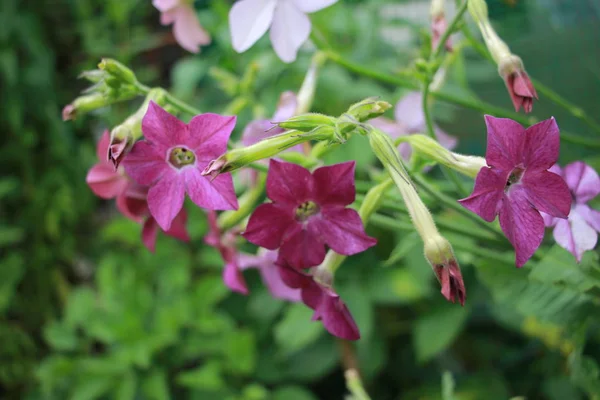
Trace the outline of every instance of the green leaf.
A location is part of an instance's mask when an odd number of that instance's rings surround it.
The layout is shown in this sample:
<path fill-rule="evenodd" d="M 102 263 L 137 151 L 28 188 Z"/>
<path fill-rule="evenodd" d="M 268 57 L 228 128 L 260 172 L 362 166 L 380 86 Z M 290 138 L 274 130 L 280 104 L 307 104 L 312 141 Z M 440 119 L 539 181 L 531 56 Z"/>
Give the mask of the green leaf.
<path fill-rule="evenodd" d="M 254 370 L 256 363 L 256 346 L 254 332 L 247 330 L 240 330 L 229 334 L 228 334 L 224 344 L 224 353 L 227 358 L 228 363 L 227 366 L 229 370 L 235 373 L 243 375 L 249 374 Z"/>
<path fill-rule="evenodd" d="M 142 393 L 144 393 L 145 398 L 149 400 L 168 400 L 171 398 L 169 394 L 169 390 L 167 381 L 167 377 L 164 371 L 160 370 L 154 370 L 143 380 L 142 385 Z"/>
<path fill-rule="evenodd" d="M 442 400 L 456 400 L 454 393 L 455 387 L 455 383 L 454 379 L 452 375 L 449 371 L 445 371 L 442 376 Z"/>
<path fill-rule="evenodd" d="M 115 390 L 115 400 L 134 400 L 136 396 L 136 387 L 137 383 L 136 380 L 136 376 L 132 371 L 123 376 L 118 384 Z"/>
<path fill-rule="evenodd" d="M 382 264 L 387 267 L 392 266 L 396 264 L 401 260 L 407 256 L 408 252 L 421 243 L 419 236 L 415 231 L 411 233 L 402 237 L 402 238 L 394 248 L 391 253 L 388 259 Z"/>
<path fill-rule="evenodd" d="M 578 386 L 588 393 L 588 394 L 592 400 L 596 400 L 600 399 L 600 368 L 594 359 L 583 355 L 578 352 L 574 352 L 569 357 L 568 362 L 572 381 Z"/>
<path fill-rule="evenodd" d="M 301 387 L 297 386 L 287 386 L 276 389 L 272 394 L 272 400 L 317 400 L 317 398 L 309 391 Z"/>
<path fill-rule="evenodd" d="M 415 325 L 413 333 L 413 340 L 418 362 L 424 362 L 428 361 L 450 346 L 462 329 L 469 314 L 469 309 L 456 304 L 449 303 L 446 303 L 433 309 L 433 311 L 418 318 Z"/>
<path fill-rule="evenodd" d="M 75 331 L 65 324 L 57 322 L 53 322 L 46 326 L 44 330 L 44 338 L 55 350 L 62 351 L 70 351 L 76 349 L 78 341 Z"/>
<path fill-rule="evenodd" d="M 15 293 L 16 287 L 21 280 L 25 271 L 24 261 L 22 256 L 18 253 L 9 253 L 0 262 L 0 313 L 7 309 L 9 306 Z"/>
<path fill-rule="evenodd" d="M 206 74 L 208 70 L 208 64 L 205 59 L 197 57 L 188 57 L 179 61 L 174 67 L 171 72 L 171 76 L 173 85 L 173 94 L 178 97 L 184 98 L 188 98 L 192 97 L 200 81 Z"/>
<path fill-rule="evenodd" d="M 21 227 L 13 226 L 0 225 L 0 248 L 6 247 L 20 243 L 24 238 L 25 234 L 25 230 Z"/>
<path fill-rule="evenodd" d="M 177 375 L 176 380 L 179 385 L 190 388 L 216 391 L 225 388 L 226 386 L 222 376 L 222 365 L 216 361 L 209 361 L 204 365 L 193 370 L 180 373 Z"/>
<path fill-rule="evenodd" d="M 285 354 L 290 354 L 296 352 L 312 343 L 320 336 L 323 331 L 322 324 L 311 322 L 313 311 L 302 303 L 296 303 L 289 306 L 285 312 L 281 321 L 275 325 L 273 330 L 276 342 L 279 348 L 281 348 Z"/>

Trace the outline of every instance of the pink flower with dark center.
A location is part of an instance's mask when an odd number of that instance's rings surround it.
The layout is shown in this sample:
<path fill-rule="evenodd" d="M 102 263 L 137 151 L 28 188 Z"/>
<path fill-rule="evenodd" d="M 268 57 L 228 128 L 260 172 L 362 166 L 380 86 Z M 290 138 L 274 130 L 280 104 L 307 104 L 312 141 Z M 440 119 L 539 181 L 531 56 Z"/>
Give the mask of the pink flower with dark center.
<path fill-rule="evenodd" d="M 217 214 L 213 211 L 209 211 L 207 215 L 209 226 L 209 231 L 204 240 L 207 244 L 217 249 L 220 253 L 225 263 L 223 271 L 223 277 L 224 283 L 232 290 L 247 295 L 248 291 L 247 285 L 238 263 L 239 255 L 236 246 L 236 240 L 237 232 L 229 231 L 223 234 L 220 229 L 217 223 Z"/>
<path fill-rule="evenodd" d="M 295 164 L 277 161 L 271 158 L 265 191 L 273 203 L 261 204 L 250 217 L 247 228 L 243 235 L 247 240 L 259 246 L 272 250 L 280 248 L 279 254 L 291 265 L 297 268 L 307 268 L 320 264 L 325 256 L 325 244 L 339 254 L 350 255 L 359 253 L 376 244 L 376 240 L 366 235 L 361 219 L 355 210 L 346 207 L 355 201 L 354 173 L 355 161 L 317 168 L 312 175 L 307 169 Z"/>
<path fill-rule="evenodd" d="M 400 99 L 396 105 L 394 111 L 395 121 L 389 119 L 384 117 L 378 117 L 369 121 L 374 126 L 380 129 L 394 139 L 403 136 L 416 133 L 427 134 L 427 130 L 424 113 L 422 107 L 422 94 L 419 92 L 411 92 Z M 434 131 L 436 138 L 441 145 L 450 150 L 454 149 L 458 142 L 457 138 L 446 133 L 436 125 L 434 125 Z M 412 153 L 412 149 L 408 143 L 401 143 L 398 147 L 399 153 L 405 160 L 409 160 Z"/>
<path fill-rule="evenodd" d="M 195 53 L 199 52 L 200 46 L 209 44 L 211 40 L 207 32 L 202 28 L 192 5 L 192 1 L 186 0 L 153 0 L 153 4 L 161 13 L 161 24 L 166 25 L 173 24 L 173 34 L 179 45 L 188 51 Z"/>
<path fill-rule="evenodd" d="M 510 73 L 502 75 L 515 109 L 518 112 L 522 106 L 524 110 L 527 113 L 531 112 L 533 107 L 533 98 L 538 99 L 537 93 L 526 71 L 522 69 L 518 69 Z"/>
<path fill-rule="evenodd" d="M 287 265 L 284 260 L 280 259 L 276 263 L 279 268 L 279 272 L 283 281 L 291 288 L 300 289 L 302 301 L 309 307 L 314 310 L 312 321 L 322 321 L 324 327 L 333 335 L 348 340 L 358 340 L 360 337 L 360 332 L 350 312 L 345 304 L 329 284 L 317 282 L 314 277 Z"/>
<path fill-rule="evenodd" d="M 449 301 L 453 303 L 458 300 L 462 307 L 464 305 L 466 297 L 466 292 L 460 268 L 454 259 L 447 265 L 434 265 L 433 267 L 437 278 L 440 283 L 442 295 Z"/>
<path fill-rule="evenodd" d="M 211 210 L 220 210 L 237 209 L 238 205 L 234 190 L 231 174 L 221 174 L 214 179 L 202 176 L 201 172 L 211 160 L 215 159 L 226 151 L 228 139 L 234 127 L 236 118 L 222 116 L 215 114 L 202 114 L 195 117 L 186 125 L 152 101 L 142 121 L 142 130 L 146 140 L 138 141 L 122 163 L 126 171 L 138 184 L 150 187 L 148 193 L 148 204 L 150 212 L 162 229 L 168 232 L 174 219 L 182 209 L 186 191 L 194 203 L 200 207 Z"/>
<path fill-rule="evenodd" d="M 558 244 L 572 253 L 579 263 L 585 251 L 593 250 L 596 245 L 598 233 L 600 229 L 600 212 L 589 207 L 587 203 L 600 193 L 600 178 L 594 169 L 579 160 L 565 166 L 562 170 L 557 164 L 548 170 L 564 178 L 570 191 L 573 201 L 569 215 L 567 220 L 553 217 L 547 214 L 542 213 L 546 227 L 554 227 L 553 234 L 554 238 Z"/>
<path fill-rule="evenodd" d="M 521 267 L 534 253 L 541 243 L 544 235 L 544 222 L 540 212 L 544 212 L 554 217 L 566 219 L 571 208 L 571 196 L 566 183 L 561 177 L 547 170 L 557 161 L 559 150 L 559 129 L 553 117 L 525 129 L 514 120 L 485 116 L 488 133 L 486 159 L 488 166 L 481 169 L 476 178 L 473 192 L 468 198 L 458 201 L 466 208 L 474 212 L 490 223 L 498 214 L 501 228 L 515 249 L 517 267 Z"/>
<path fill-rule="evenodd" d="M 256 255 L 252 255 L 243 253 L 239 253 L 239 268 L 243 270 L 251 268 L 257 268 L 261 275 L 263 282 L 274 298 L 277 298 L 293 302 L 297 302 L 301 300 L 301 290 L 292 288 L 285 284 L 280 275 L 276 262 L 278 258 L 278 252 L 261 248 Z"/>

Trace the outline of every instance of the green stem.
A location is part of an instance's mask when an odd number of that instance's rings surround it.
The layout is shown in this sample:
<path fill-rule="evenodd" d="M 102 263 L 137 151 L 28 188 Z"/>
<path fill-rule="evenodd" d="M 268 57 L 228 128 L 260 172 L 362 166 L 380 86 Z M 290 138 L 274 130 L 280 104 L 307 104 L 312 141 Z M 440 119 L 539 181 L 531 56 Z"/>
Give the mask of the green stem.
<path fill-rule="evenodd" d="M 176 108 L 180 111 L 193 115 L 198 115 L 202 113 L 201 111 L 181 100 L 175 97 L 167 91 L 165 89 L 166 97 L 166 101 L 172 106 Z M 146 95 L 150 92 L 151 88 L 141 83 L 137 82 L 136 86 L 140 93 Z"/>

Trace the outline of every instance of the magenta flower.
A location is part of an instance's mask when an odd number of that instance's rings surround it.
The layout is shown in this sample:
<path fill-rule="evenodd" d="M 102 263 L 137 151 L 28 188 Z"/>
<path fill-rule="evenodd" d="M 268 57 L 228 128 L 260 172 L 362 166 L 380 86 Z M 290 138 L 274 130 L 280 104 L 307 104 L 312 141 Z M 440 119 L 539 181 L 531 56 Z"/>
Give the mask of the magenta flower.
<path fill-rule="evenodd" d="M 531 112 L 533 107 L 533 98 L 538 99 L 537 93 L 528 75 L 524 69 L 520 68 L 510 73 L 504 74 L 503 78 L 516 112 L 518 112 L 522 106 L 524 110 L 527 113 Z"/>
<path fill-rule="evenodd" d="M 466 291 L 460 268 L 455 259 L 452 259 L 448 265 L 434 265 L 434 271 L 439 282 L 440 282 L 442 295 L 449 301 L 453 302 L 454 304 L 457 299 L 462 306 L 464 306 L 466 295 Z"/>
<path fill-rule="evenodd" d="M 395 122 L 385 117 L 380 117 L 370 120 L 371 124 L 380 129 L 389 135 L 394 139 L 406 135 L 418 133 L 427 134 L 427 129 L 424 114 L 422 108 L 422 94 L 419 92 L 411 92 L 400 99 L 396 105 L 394 111 Z M 457 138 L 446 133 L 435 124 L 434 129 L 437 141 L 444 147 L 451 150 L 455 148 L 458 142 Z M 405 160 L 409 160 L 412 153 L 412 149 L 408 143 L 401 143 L 398 148 L 400 154 Z"/>
<path fill-rule="evenodd" d="M 361 252 L 376 244 L 376 240 L 366 235 L 361 219 L 355 210 L 346 207 L 355 200 L 354 173 L 355 161 L 318 168 L 312 175 L 307 169 L 295 164 L 271 160 L 266 185 L 267 196 L 274 202 L 260 205 L 250 217 L 247 228 L 243 235 L 247 240 L 259 246 L 272 250 L 280 248 L 280 255 L 291 265 L 297 268 L 307 268 L 320 264 L 325 256 L 325 244 L 339 254 L 350 255 Z"/>
<path fill-rule="evenodd" d="M 209 226 L 209 231 L 204 240 L 207 244 L 217 249 L 220 253 L 225 263 L 223 271 L 223 281 L 231 290 L 237 292 L 247 295 L 248 291 L 247 285 L 238 263 L 239 255 L 236 246 L 236 240 L 237 232 L 229 231 L 223 234 L 220 229 L 217 223 L 217 214 L 213 211 L 209 211 L 207 215 Z"/>
<path fill-rule="evenodd" d="M 559 129 L 553 117 L 525 129 L 514 120 L 485 116 L 488 133 L 486 160 L 489 166 L 482 168 L 476 178 L 473 192 L 468 198 L 458 201 L 466 208 L 474 212 L 488 222 L 493 221 L 498 214 L 501 228 L 516 250 L 516 267 L 521 267 L 533 254 L 541 243 L 544 233 L 544 223 L 540 211 L 559 218 L 567 218 L 571 205 L 571 197 L 566 183 L 561 177 L 547 170 L 557 161 L 559 150 Z"/>
<path fill-rule="evenodd" d="M 161 13 L 161 24 L 166 25 L 173 24 L 173 34 L 176 40 L 181 47 L 193 53 L 199 52 L 201 45 L 206 45 L 210 43 L 211 39 L 207 32 L 204 30 L 200 24 L 191 2 L 187 0 L 153 0 L 153 4 Z"/>
<path fill-rule="evenodd" d="M 321 10 L 333 4 L 338 0 L 239 0 L 232 7 L 229 14 L 229 18 L 233 48 L 240 53 L 249 49 L 270 29 L 270 37 L 274 50 L 282 61 L 289 63 L 294 61 L 301 46 L 309 37 L 312 23 L 306 14 Z"/>
<path fill-rule="evenodd" d="M 182 208 L 186 191 L 194 203 L 200 207 L 211 210 L 237 209 L 238 205 L 234 190 L 231 174 L 222 174 L 212 180 L 201 175 L 201 171 L 213 160 L 225 152 L 230 134 L 234 127 L 236 118 L 222 116 L 215 114 L 204 114 L 196 116 L 186 125 L 152 101 L 142 121 L 142 130 L 146 139 L 136 143 L 123 162 L 126 171 L 138 184 L 150 187 L 148 194 L 148 205 L 151 214 L 163 230 L 168 231 L 174 218 L 178 215 Z"/>
<path fill-rule="evenodd" d="M 553 234 L 554 238 L 558 244 L 572 253 L 579 263 L 585 251 L 592 250 L 596 246 L 598 233 L 600 229 L 600 212 L 591 208 L 586 204 L 600 193 L 600 178 L 594 169 L 581 161 L 577 161 L 568 165 L 562 170 L 557 164 L 549 170 L 564 178 L 570 190 L 571 195 L 574 200 L 567 220 L 553 217 L 547 214 L 542 213 L 546 227 L 554 227 Z"/>
<path fill-rule="evenodd" d="M 293 302 L 297 302 L 301 300 L 301 291 L 296 288 L 291 288 L 283 282 L 276 263 L 278 256 L 278 252 L 261 248 L 256 255 L 252 255 L 243 253 L 239 253 L 239 268 L 243 270 L 250 268 L 257 268 L 261 275 L 263 282 L 274 298 L 277 298 Z"/>
<path fill-rule="evenodd" d="M 310 275 L 291 267 L 286 264 L 284 260 L 280 259 L 276 262 L 282 279 L 290 288 L 300 289 L 302 301 L 309 307 L 315 311 L 311 320 L 316 321 L 320 320 L 325 328 L 333 335 L 348 340 L 358 340 L 360 337 L 360 332 L 349 310 L 338 294 L 328 285 L 318 282 Z"/>

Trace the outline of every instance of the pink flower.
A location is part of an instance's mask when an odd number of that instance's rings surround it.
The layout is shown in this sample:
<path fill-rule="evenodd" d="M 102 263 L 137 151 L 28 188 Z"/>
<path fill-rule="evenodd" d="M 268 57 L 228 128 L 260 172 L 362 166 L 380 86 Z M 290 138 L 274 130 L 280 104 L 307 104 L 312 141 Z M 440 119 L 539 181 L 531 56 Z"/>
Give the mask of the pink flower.
<path fill-rule="evenodd" d="M 525 112 L 528 113 L 532 111 L 533 105 L 533 98 L 538 99 L 537 93 L 528 75 L 525 70 L 521 68 L 509 73 L 502 75 L 516 112 L 518 112 L 522 106 Z"/>
<path fill-rule="evenodd" d="M 358 340 L 360 337 L 360 332 L 350 312 L 340 297 L 329 285 L 315 281 L 314 277 L 287 265 L 284 260 L 280 259 L 277 263 L 281 277 L 285 283 L 292 288 L 300 289 L 302 301 L 309 307 L 315 311 L 311 320 L 315 321 L 320 320 L 325 328 L 333 335 L 348 340 Z"/>
<path fill-rule="evenodd" d="M 153 4 L 161 13 L 161 24 L 166 25 L 173 24 L 173 33 L 175 38 L 179 45 L 188 51 L 195 53 L 199 52 L 200 46 L 209 44 L 211 39 L 207 32 L 203 29 L 198 20 L 191 1 L 185 0 L 153 0 Z"/>
<path fill-rule="evenodd" d="M 126 172 L 140 185 L 149 186 L 148 197 L 149 211 L 163 230 L 168 231 L 174 218 L 178 215 L 182 208 L 186 191 L 196 205 L 211 210 L 237 209 L 238 205 L 234 190 L 231 174 L 222 174 L 212 180 L 201 175 L 201 171 L 214 159 L 226 151 L 228 139 L 234 127 L 236 118 L 222 116 L 215 114 L 204 114 L 196 116 L 186 125 L 152 101 L 142 121 L 142 130 L 146 139 L 136 143 L 123 162 Z"/>
<path fill-rule="evenodd" d="M 554 173 L 547 171 L 557 160 L 559 152 L 559 129 L 553 117 L 525 129 L 514 120 L 485 116 L 488 133 L 486 160 L 489 166 L 482 168 L 476 178 L 474 189 L 470 197 L 459 201 L 466 208 L 476 213 L 490 223 L 499 214 L 501 228 L 516 250 L 516 266 L 521 267 L 532 256 L 541 243 L 544 233 L 544 223 L 540 211 L 559 218 L 567 218 L 571 205 L 571 197 L 567 185 L 563 179 Z"/>
<path fill-rule="evenodd" d="M 325 244 L 339 254 L 350 255 L 361 252 L 376 244 L 376 240 L 366 235 L 359 214 L 354 210 L 346 207 L 355 200 L 354 173 L 355 161 L 318 168 L 312 175 L 307 169 L 295 164 L 282 162 L 271 159 L 267 178 L 266 189 L 267 195 L 273 202 L 258 206 L 250 218 L 244 236 L 247 240 L 259 246 L 272 250 L 280 248 L 280 254 L 288 263 L 297 268 L 306 268 L 320 264 L 325 256 Z"/>
<path fill-rule="evenodd" d="M 445 298 L 453 303 L 458 300 L 462 307 L 464 305 L 466 297 L 466 292 L 460 268 L 455 259 L 452 259 L 448 265 L 434 265 L 434 271 L 441 286 L 441 292 Z"/>
<path fill-rule="evenodd" d="M 233 48 L 240 53 L 246 51 L 255 43 L 270 29 L 270 38 L 274 49 L 281 60 L 287 63 L 293 62 L 301 45 L 308 39 L 311 28 L 311 22 L 306 14 L 323 9 L 337 2 L 337 0 L 240 0 L 234 4 L 229 13 L 229 18 Z"/>
<path fill-rule="evenodd" d="M 431 29 L 432 33 L 432 52 L 436 49 L 442 36 L 445 32 L 448 26 L 446 19 L 444 14 L 440 14 L 442 15 L 437 16 L 432 19 Z M 452 51 L 452 43 L 450 37 L 446 40 L 445 47 L 447 51 Z"/>
<path fill-rule="evenodd" d="M 239 268 L 243 270 L 250 268 L 257 268 L 265 285 L 269 290 L 273 297 L 293 302 L 297 302 L 301 300 L 301 293 L 299 289 L 291 288 L 285 284 L 280 275 L 276 262 L 278 258 L 278 252 L 261 248 L 256 255 L 252 255 L 243 253 L 239 253 Z"/>
<path fill-rule="evenodd" d="M 115 198 L 124 192 L 129 185 L 131 181 L 126 175 L 123 168 L 119 168 L 115 169 L 114 165 L 108 160 L 108 152 L 110 140 L 110 135 L 108 131 L 104 132 L 98 143 L 96 152 L 99 162 L 90 169 L 86 177 L 86 182 L 94 193 L 99 197 L 106 199 Z"/>
<path fill-rule="evenodd" d="M 579 263 L 585 251 L 594 249 L 597 242 L 597 234 L 600 230 L 600 212 L 591 208 L 586 204 L 600 193 L 600 178 L 594 169 L 581 161 L 577 161 L 568 165 L 562 170 L 557 164 L 549 170 L 564 178 L 574 200 L 569 215 L 568 220 L 556 218 L 542 212 L 546 227 L 554 227 L 553 234 L 554 238 L 558 244 L 572 253 Z"/>
<path fill-rule="evenodd" d="M 380 129 L 395 139 L 401 136 L 418 133 L 425 134 L 427 129 L 424 114 L 422 108 L 422 94 L 419 92 L 410 92 L 401 99 L 396 105 L 394 110 L 395 122 L 385 117 L 378 117 L 369 121 L 372 125 Z M 435 134 L 438 141 L 442 146 L 450 150 L 456 147 L 458 141 L 456 137 L 447 134 L 436 125 L 434 129 Z M 400 154 L 405 160 L 409 160 L 412 153 L 412 149 L 408 143 L 401 143 L 398 148 Z"/>
<path fill-rule="evenodd" d="M 209 211 L 207 215 L 209 226 L 209 231 L 204 240 L 209 245 L 216 248 L 220 253 L 225 263 L 223 271 L 223 277 L 224 283 L 232 290 L 247 295 L 248 291 L 247 285 L 238 263 L 239 255 L 235 244 L 237 233 L 229 231 L 224 234 L 221 231 L 217 223 L 217 217 L 215 211 Z"/>

